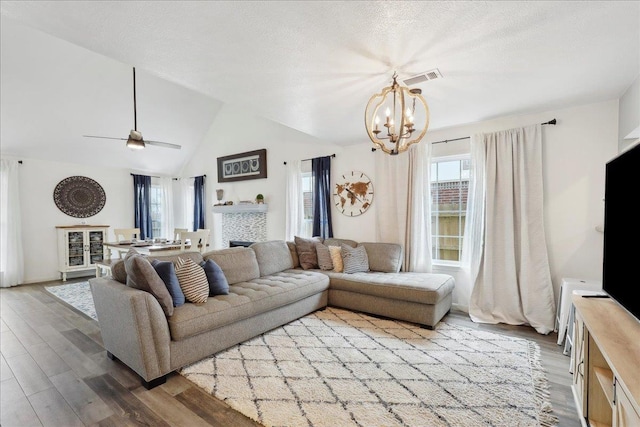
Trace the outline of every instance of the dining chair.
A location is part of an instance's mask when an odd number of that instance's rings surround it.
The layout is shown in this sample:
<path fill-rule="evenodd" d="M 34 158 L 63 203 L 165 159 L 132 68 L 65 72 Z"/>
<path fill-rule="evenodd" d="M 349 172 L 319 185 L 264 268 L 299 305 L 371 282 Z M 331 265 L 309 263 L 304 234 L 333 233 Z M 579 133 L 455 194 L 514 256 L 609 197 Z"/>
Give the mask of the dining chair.
<path fill-rule="evenodd" d="M 173 239 L 176 240 L 180 240 L 180 233 L 182 232 L 186 232 L 190 231 L 186 228 L 174 228 L 174 235 Z"/>
<path fill-rule="evenodd" d="M 208 244 L 209 236 L 209 230 L 200 230 L 193 232 L 181 232 L 179 233 L 181 245 L 181 251 L 186 252 L 193 252 L 198 251 L 202 253 L 206 252 Z M 186 246 L 187 241 L 189 241 L 190 246 L 188 249 Z"/>
<path fill-rule="evenodd" d="M 126 240 L 130 241 L 135 238 L 139 238 L 140 232 L 140 228 L 130 228 L 124 229 L 114 229 L 114 231 L 116 242 L 121 242 Z"/>
<path fill-rule="evenodd" d="M 117 229 L 117 227 L 114 231 L 116 242 L 121 243 L 119 242 L 127 241 L 131 242 L 134 238 L 138 239 L 140 235 L 140 228 L 126 228 Z M 124 258 L 123 257 L 126 252 L 127 251 L 117 250 L 119 258 Z"/>

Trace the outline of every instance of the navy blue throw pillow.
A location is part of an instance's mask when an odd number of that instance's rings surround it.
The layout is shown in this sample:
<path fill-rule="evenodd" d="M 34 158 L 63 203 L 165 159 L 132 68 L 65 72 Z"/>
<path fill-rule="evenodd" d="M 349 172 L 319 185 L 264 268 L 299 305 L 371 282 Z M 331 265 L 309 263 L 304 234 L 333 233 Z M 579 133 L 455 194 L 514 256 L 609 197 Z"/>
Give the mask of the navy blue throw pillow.
<path fill-rule="evenodd" d="M 203 267 L 209 284 L 209 296 L 224 295 L 229 294 L 229 285 L 227 280 L 221 268 L 213 261 L 213 260 L 209 259 L 199 264 Z"/>
<path fill-rule="evenodd" d="M 182 306 L 185 302 L 185 296 L 179 284 L 174 265 L 171 261 L 165 261 L 153 260 L 151 264 L 165 284 L 173 300 L 174 307 Z"/>

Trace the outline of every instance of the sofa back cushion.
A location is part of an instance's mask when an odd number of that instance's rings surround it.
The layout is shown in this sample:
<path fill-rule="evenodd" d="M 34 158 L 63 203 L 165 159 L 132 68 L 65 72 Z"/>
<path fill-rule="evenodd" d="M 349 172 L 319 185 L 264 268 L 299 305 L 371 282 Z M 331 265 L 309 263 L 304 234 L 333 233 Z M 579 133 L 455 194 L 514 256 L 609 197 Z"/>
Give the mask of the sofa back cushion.
<path fill-rule="evenodd" d="M 375 271 L 389 273 L 395 273 L 399 272 L 402 265 L 403 257 L 403 249 L 402 245 L 391 243 L 363 242 L 360 245 L 365 247 L 366 251 L 370 270 Z"/>
<path fill-rule="evenodd" d="M 342 243 L 343 244 L 355 248 L 358 244 L 359 243 L 353 240 L 336 238 L 328 238 L 323 241 L 323 245 L 330 246 L 335 246 L 340 247 Z"/>
<path fill-rule="evenodd" d="M 203 255 L 199 252 L 185 252 L 180 254 L 165 256 L 157 255 L 151 255 L 145 256 L 150 262 L 154 260 L 165 261 L 171 261 L 176 267 L 179 259 L 185 260 L 190 258 L 194 263 L 199 265 L 203 260 Z"/>
<path fill-rule="evenodd" d="M 285 270 L 294 268 L 293 261 L 291 257 L 289 248 L 286 242 L 282 240 L 275 240 L 277 241 L 257 242 L 252 244 L 250 248 L 254 250 L 259 267 L 260 272 L 260 276 L 266 276 Z"/>
<path fill-rule="evenodd" d="M 211 251 L 203 254 L 204 259 L 212 259 L 222 270 L 227 279 L 228 284 L 232 285 L 236 283 L 252 280 L 260 277 L 260 269 L 253 249 L 246 247 L 233 247 L 225 249 Z"/>

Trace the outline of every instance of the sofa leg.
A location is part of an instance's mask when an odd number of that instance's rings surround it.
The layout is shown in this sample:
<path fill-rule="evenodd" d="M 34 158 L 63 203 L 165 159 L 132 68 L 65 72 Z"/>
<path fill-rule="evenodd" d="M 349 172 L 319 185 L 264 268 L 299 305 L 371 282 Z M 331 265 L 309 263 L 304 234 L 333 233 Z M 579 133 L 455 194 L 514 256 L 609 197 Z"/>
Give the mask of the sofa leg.
<path fill-rule="evenodd" d="M 420 327 L 423 329 L 433 330 L 436 328 L 433 326 L 420 324 Z"/>
<path fill-rule="evenodd" d="M 111 360 L 116 361 L 117 359 L 111 352 L 107 351 L 107 357 Z"/>
<path fill-rule="evenodd" d="M 142 379 L 141 381 L 143 386 L 148 390 L 149 390 L 155 387 L 163 384 L 166 383 L 167 377 L 167 375 L 164 375 L 160 377 L 152 380 L 148 382 L 146 380 Z"/>

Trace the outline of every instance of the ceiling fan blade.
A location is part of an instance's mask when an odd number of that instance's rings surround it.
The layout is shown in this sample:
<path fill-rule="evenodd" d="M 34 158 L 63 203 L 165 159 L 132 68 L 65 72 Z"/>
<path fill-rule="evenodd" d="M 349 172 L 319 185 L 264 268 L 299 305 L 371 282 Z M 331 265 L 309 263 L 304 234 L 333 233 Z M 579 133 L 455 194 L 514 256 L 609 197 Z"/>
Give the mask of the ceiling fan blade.
<path fill-rule="evenodd" d="M 163 142 L 157 141 L 144 140 L 145 144 L 154 145 L 167 148 L 180 149 L 182 149 L 180 145 Z"/>
<path fill-rule="evenodd" d="M 127 138 L 119 138 L 111 137 L 99 136 L 87 135 L 83 135 L 83 137 L 94 138 L 106 139 L 121 140 L 127 140 Z"/>

